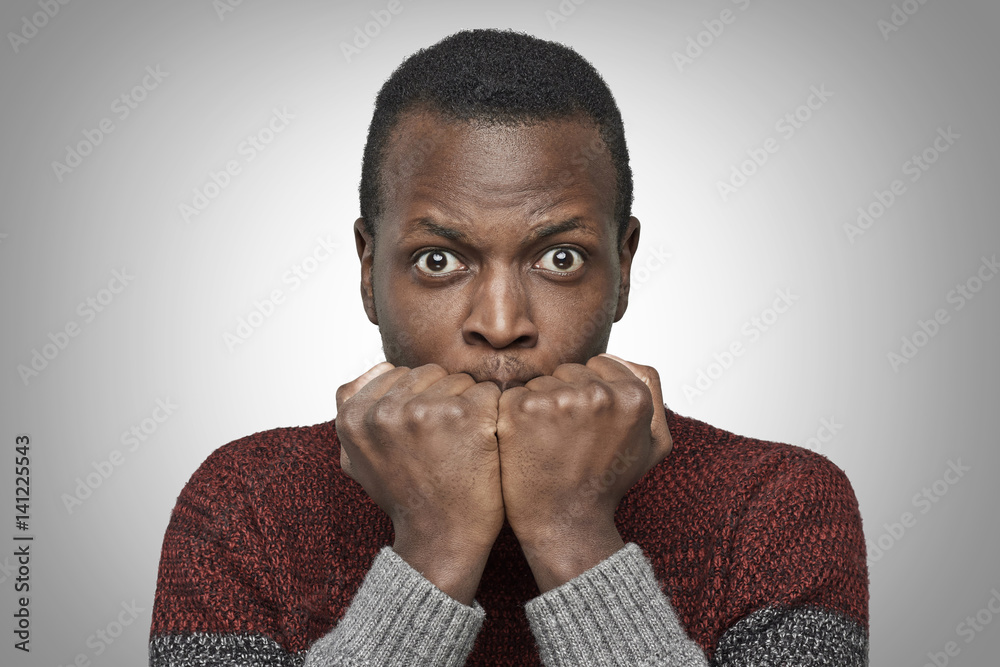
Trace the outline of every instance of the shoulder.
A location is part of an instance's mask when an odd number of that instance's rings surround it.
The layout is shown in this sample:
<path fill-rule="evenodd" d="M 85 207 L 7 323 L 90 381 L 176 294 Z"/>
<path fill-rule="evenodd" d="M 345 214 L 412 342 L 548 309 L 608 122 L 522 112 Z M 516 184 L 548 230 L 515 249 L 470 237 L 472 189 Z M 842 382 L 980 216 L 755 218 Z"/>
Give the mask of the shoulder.
<path fill-rule="evenodd" d="M 700 589 L 687 591 L 683 578 L 672 580 L 687 619 L 714 641 L 724 629 L 756 612 L 779 615 L 752 617 L 772 629 L 793 618 L 797 623 L 810 614 L 826 619 L 848 619 L 858 638 L 868 632 L 868 582 L 862 521 L 855 493 L 845 472 L 825 456 L 794 445 L 738 435 L 667 409 L 668 423 L 675 443 L 674 450 L 649 475 L 659 501 L 674 512 L 666 517 L 672 532 L 683 536 L 686 550 L 669 556 L 683 565 L 683 572 L 702 571 L 709 577 L 703 584 L 724 602 L 716 628 L 700 627 L 696 612 L 702 602 Z"/>
<path fill-rule="evenodd" d="M 310 426 L 278 428 L 255 433 L 225 444 L 212 452 L 192 475 L 177 497 L 166 532 L 166 541 L 212 543 L 230 550 L 246 550 L 249 543 L 258 551 L 277 552 L 306 554 L 305 543 L 310 543 L 310 553 L 325 549 L 345 535 L 356 536 L 368 525 L 378 524 L 378 509 L 359 485 L 340 469 L 339 450 L 334 421 Z"/>
<path fill-rule="evenodd" d="M 206 458 L 192 475 L 182 492 L 179 500 L 196 496 L 215 496 L 258 495 L 279 491 L 291 484 L 295 486 L 331 483 L 341 477 L 339 465 L 339 443 L 336 438 L 335 425 L 333 420 L 309 426 L 283 427 L 262 431 L 237 439 L 219 447 Z"/>
<path fill-rule="evenodd" d="M 821 569 L 827 566 L 850 570 L 859 582 L 865 575 L 865 549 L 862 519 L 854 490 L 845 472 L 825 456 L 793 445 L 737 435 L 692 418 L 668 412 L 668 421 L 675 444 L 672 453 L 649 473 L 635 497 L 636 511 L 650 512 L 673 531 L 687 535 L 706 549 L 723 548 L 729 558 L 754 560 L 756 569 L 768 561 L 773 570 L 782 562 L 789 574 L 810 563 Z"/>
<path fill-rule="evenodd" d="M 660 464 L 664 474 L 675 476 L 679 474 L 719 491 L 724 490 L 744 496 L 746 500 L 797 496 L 823 498 L 830 500 L 840 499 L 856 507 L 857 503 L 849 480 L 845 472 L 825 456 L 798 446 L 739 435 L 672 411 L 668 407 L 667 418 L 674 444 L 673 452 Z"/>

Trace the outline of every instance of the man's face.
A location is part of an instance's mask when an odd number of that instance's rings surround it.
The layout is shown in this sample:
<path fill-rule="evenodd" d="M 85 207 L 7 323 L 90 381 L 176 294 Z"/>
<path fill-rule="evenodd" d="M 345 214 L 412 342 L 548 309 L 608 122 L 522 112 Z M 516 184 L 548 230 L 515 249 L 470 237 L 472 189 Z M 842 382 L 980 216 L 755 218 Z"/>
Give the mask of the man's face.
<path fill-rule="evenodd" d="M 615 172 L 595 126 L 584 121 L 561 120 L 516 127 L 453 122 L 431 113 L 404 114 L 394 130 L 383 167 L 383 216 L 378 225 L 375 251 L 360 219 L 354 224 L 362 270 L 362 295 L 369 318 L 379 326 L 387 361 L 397 366 L 416 367 L 435 362 L 451 373 L 467 372 L 477 381 L 495 381 L 502 390 L 553 372 L 560 363 L 581 363 L 606 350 L 612 323 L 621 318 L 627 305 L 629 270 L 639 237 L 639 221 L 632 217 L 619 248 L 614 217 Z"/>

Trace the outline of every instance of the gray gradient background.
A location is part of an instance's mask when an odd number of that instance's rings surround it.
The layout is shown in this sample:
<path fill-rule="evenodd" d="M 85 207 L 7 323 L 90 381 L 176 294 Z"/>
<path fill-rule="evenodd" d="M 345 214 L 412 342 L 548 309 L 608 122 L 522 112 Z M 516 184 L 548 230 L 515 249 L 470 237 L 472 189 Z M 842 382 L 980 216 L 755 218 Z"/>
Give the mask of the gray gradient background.
<path fill-rule="evenodd" d="M 872 665 L 922 665 L 951 640 L 961 649 L 951 665 L 995 665 L 1000 646 L 1000 621 L 965 639 L 956 627 L 1000 591 L 997 462 L 999 280 L 989 282 L 960 312 L 945 297 L 1000 249 L 997 213 L 999 7 L 994 1 L 929 2 L 885 40 L 876 23 L 893 13 L 891 1 L 801 2 L 770 0 L 654 3 L 589 0 L 553 27 L 546 15 L 560 3 L 401 2 L 403 10 L 349 63 L 339 47 L 387 3 L 247 0 L 220 16 L 211 0 L 164 2 L 105 0 L 68 3 L 16 53 L 6 36 L 0 49 L 2 161 L 0 239 L 3 333 L 0 385 L 2 396 L 1 662 L 6 665 L 68 665 L 81 653 L 95 665 L 144 665 L 161 539 L 177 494 L 206 455 L 226 442 L 263 429 L 321 422 L 334 417 L 334 389 L 381 359 L 377 331 L 363 316 L 352 232 L 363 142 L 377 88 L 406 55 L 464 27 L 511 27 L 573 45 L 605 75 L 623 111 L 636 181 L 635 213 L 644 225 L 630 310 L 613 334 L 609 351 L 659 369 L 671 408 L 738 433 L 807 446 L 830 417 L 842 427 L 820 451 L 846 470 L 858 495 L 870 545 L 908 510 L 917 520 L 870 568 Z M 32 436 L 32 653 L 13 651 L 13 441 L 20 432 Z M 185 223 L 177 209 L 233 158 L 243 170 L 204 212 Z M 715 185 L 770 136 L 781 148 L 725 203 Z M 899 177 L 907 190 L 867 232 L 850 243 L 842 227 Z M 941 307 L 951 318 L 911 362 L 894 371 L 886 358 Z M 275 288 L 287 297 L 271 318 L 231 352 L 222 338 Z M 736 18 L 692 65 L 679 72 L 672 55 L 728 7 Z M 949 125 L 960 137 L 915 184 L 902 174 L 902 165 Z M 16 370 L 71 320 L 82 328 L 37 377 L 25 384 Z M 106 117 L 116 128 L 60 183 L 51 166 Z M 116 449 L 125 461 L 71 514 L 61 499 Z M 295 118 L 252 163 L 238 153 L 240 143 L 266 126 L 274 108 L 286 108 Z M 682 390 L 735 340 L 747 350 L 699 397 L 689 400 Z M 152 416 L 157 400 L 170 398 L 179 407 L 134 453 L 120 443 L 120 433 Z M 141 82 L 147 65 L 170 73 L 124 121 L 112 109 L 112 101 Z M 774 123 L 806 101 L 812 85 L 834 95 L 787 141 Z M 135 278 L 91 323 L 76 311 L 123 267 Z M 740 332 L 745 322 L 765 311 L 781 288 L 799 298 L 756 342 Z M 282 275 L 311 254 L 321 234 L 340 245 L 297 290 Z M 912 497 L 941 478 L 951 459 L 972 468 L 923 514 Z M 143 612 L 100 656 L 91 637 L 133 600 Z M 4 36 L 40 10 L 36 1 L 16 0 L 0 6 Z"/>

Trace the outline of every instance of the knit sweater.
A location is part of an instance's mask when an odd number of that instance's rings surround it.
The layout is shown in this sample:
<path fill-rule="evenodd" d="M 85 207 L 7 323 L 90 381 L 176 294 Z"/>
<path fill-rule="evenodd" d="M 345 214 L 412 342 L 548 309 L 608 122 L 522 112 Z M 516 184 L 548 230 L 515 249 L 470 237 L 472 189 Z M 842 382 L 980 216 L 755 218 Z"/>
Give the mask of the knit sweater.
<path fill-rule="evenodd" d="M 493 546 L 471 608 L 447 596 L 393 552 L 391 520 L 340 467 L 335 422 L 260 432 L 216 449 L 195 473 L 177 499 L 163 542 L 149 644 L 150 667 L 377 665 L 672 665 L 855 667 L 868 664 L 868 580 L 861 520 L 854 494 L 844 472 L 823 456 L 798 447 L 738 436 L 666 409 L 674 445 L 670 455 L 638 481 L 623 498 L 614 517 L 625 546 L 606 560 L 541 596 L 517 541 L 506 521 Z"/>

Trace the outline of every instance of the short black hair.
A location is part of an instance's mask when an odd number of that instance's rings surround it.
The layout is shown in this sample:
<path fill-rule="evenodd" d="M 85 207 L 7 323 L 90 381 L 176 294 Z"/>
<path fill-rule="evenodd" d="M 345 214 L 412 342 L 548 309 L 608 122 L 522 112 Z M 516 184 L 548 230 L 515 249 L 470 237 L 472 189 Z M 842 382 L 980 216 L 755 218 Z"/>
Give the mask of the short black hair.
<path fill-rule="evenodd" d="M 420 110 L 431 111 L 453 120 L 512 125 L 551 120 L 580 118 L 595 123 L 604 146 L 608 150 L 616 176 L 615 219 L 618 224 L 618 243 L 628 224 L 633 198 L 633 184 L 621 115 L 609 88 L 595 68 L 574 50 L 564 45 L 510 30 L 477 29 L 458 32 L 406 58 L 383 85 L 378 94 L 364 152 L 359 190 L 361 215 L 365 220 L 366 230 L 373 240 L 383 208 L 382 169 L 391 133 L 404 112 Z"/>

